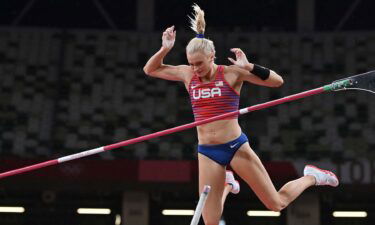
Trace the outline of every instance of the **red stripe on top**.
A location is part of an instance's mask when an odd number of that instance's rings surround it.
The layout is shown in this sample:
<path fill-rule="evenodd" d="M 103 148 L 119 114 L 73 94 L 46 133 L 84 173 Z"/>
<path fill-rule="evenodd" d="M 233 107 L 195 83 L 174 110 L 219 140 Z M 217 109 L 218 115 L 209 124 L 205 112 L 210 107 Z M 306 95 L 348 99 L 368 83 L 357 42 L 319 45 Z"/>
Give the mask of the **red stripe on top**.
<path fill-rule="evenodd" d="M 218 68 L 213 81 L 206 83 L 202 83 L 199 77 L 195 74 L 191 80 L 188 88 L 193 111 L 195 119 L 195 121 L 198 121 L 212 117 L 223 114 L 228 112 L 237 111 L 239 106 L 239 100 L 240 96 L 229 84 L 224 77 L 224 66 L 218 66 Z M 238 115 L 233 116 L 226 119 L 234 119 L 238 117 Z"/>

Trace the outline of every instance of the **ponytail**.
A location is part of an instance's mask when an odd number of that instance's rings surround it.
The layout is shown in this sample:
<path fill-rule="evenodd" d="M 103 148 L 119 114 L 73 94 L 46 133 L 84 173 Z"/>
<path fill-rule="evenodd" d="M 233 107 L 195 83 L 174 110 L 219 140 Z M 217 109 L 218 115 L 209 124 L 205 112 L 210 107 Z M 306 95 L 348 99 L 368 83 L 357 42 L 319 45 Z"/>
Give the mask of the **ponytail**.
<path fill-rule="evenodd" d="M 192 17 L 189 16 L 190 24 L 190 28 L 196 33 L 196 37 L 192 39 L 191 39 L 186 48 L 186 50 L 187 54 L 191 54 L 198 51 L 204 52 L 206 54 L 214 53 L 215 52 L 215 48 L 213 42 L 210 40 L 205 38 L 204 36 L 206 24 L 204 16 L 205 16 L 204 11 L 196 4 L 192 5 L 194 12 Z"/>
<path fill-rule="evenodd" d="M 198 34 L 196 35 L 204 35 L 206 23 L 205 22 L 204 15 L 205 15 L 203 10 L 196 4 L 195 4 L 192 6 L 194 11 L 193 18 L 189 16 L 190 22 L 190 28 Z"/>

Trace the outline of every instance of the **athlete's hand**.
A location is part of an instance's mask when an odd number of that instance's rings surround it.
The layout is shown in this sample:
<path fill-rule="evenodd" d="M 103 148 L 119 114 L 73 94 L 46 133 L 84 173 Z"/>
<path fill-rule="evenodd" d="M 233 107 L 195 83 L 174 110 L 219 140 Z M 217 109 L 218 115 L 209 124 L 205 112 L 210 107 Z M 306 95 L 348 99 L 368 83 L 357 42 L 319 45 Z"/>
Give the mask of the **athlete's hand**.
<path fill-rule="evenodd" d="M 232 52 L 235 54 L 236 58 L 236 60 L 235 60 L 232 58 L 228 57 L 228 60 L 234 64 L 235 65 L 241 68 L 246 69 L 248 70 L 249 64 L 249 63 L 245 54 L 240 48 L 232 48 L 231 51 Z"/>
<path fill-rule="evenodd" d="M 174 29 L 174 25 L 168 28 L 163 32 L 162 39 L 162 46 L 167 49 L 169 50 L 174 46 L 176 35 L 176 31 Z"/>

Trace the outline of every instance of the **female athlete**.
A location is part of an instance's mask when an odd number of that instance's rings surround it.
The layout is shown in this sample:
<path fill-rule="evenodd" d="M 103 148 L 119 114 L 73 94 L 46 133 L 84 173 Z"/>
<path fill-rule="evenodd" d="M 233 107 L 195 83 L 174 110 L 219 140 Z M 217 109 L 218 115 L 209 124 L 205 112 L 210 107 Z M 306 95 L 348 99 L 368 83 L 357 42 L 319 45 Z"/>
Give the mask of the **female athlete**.
<path fill-rule="evenodd" d="M 211 185 L 211 190 L 202 213 L 205 225 L 218 225 L 223 209 L 223 205 L 227 196 L 230 192 L 239 193 L 239 184 L 235 180 L 231 171 L 226 171 L 226 166 L 230 164 L 233 170 L 246 182 L 268 209 L 275 211 L 279 211 L 285 208 L 307 188 L 314 185 L 323 185 L 338 186 L 338 180 L 332 172 L 319 169 L 308 164 L 304 170 L 304 176 L 298 179 L 289 182 L 277 191 L 262 163 L 250 146 L 247 138 L 240 128 L 237 116 L 228 118 L 203 125 L 197 126 L 198 140 L 199 190 L 201 191 L 204 185 Z M 189 65 L 181 65 L 175 66 L 164 64 L 163 60 L 174 45 L 176 34 L 173 25 L 163 32 L 161 48 L 148 61 L 144 67 L 144 72 L 150 76 L 167 80 L 183 82 L 189 94 L 195 119 L 197 121 L 225 113 L 238 110 L 240 93 L 243 83 L 247 82 L 258 85 L 270 87 L 280 87 L 283 83 L 282 77 L 272 70 L 248 62 L 247 57 L 241 49 L 237 48 L 230 49 L 235 55 L 235 59 L 228 58 L 233 65 L 228 66 L 215 64 L 215 49 L 212 41 L 204 38 L 205 26 L 204 11 L 197 5 L 193 5 L 194 13 L 191 23 L 191 27 L 196 33 L 196 37 L 190 40 L 186 48 L 187 61 Z"/>

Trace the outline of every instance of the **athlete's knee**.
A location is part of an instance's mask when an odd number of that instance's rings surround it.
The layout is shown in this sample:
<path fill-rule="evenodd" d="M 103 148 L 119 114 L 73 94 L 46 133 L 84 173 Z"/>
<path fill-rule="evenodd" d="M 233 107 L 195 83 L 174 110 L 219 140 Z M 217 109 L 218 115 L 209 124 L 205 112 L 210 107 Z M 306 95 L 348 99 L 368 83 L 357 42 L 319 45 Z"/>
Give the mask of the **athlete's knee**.
<path fill-rule="evenodd" d="M 284 207 L 280 205 L 269 205 L 271 206 L 267 206 L 267 207 L 270 211 L 279 212 L 283 209 L 284 209 Z"/>
<path fill-rule="evenodd" d="M 221 214 L 220 214 L 213 212 L 209 213 L 207 212 L 203 212 L 202 214 L 204 222 L 205 225 L 218 225 L 220 220 Z"/>
<path fill-rule="evenodd" d="M 287 205 L 280 200 L 275 200 L 268 202 L 266 205 L 266 207 L 270 210 L 275 212 L 279 212 L 284 209 Z"/>
<path fill-rule="evenodd" d="M 212 220 L 213 221 L 208 220 L 204 220 L 204 224 L 207 225 L 217 225 L 221 222 L 220 221 Z"/>
<path fill-rule="evenodd" d="M 203 217 L 204 223 L 206 225 L 218 225 L 220 220 L 220 219 L 208 216 L 204 217 L 206 216 Z"/>

